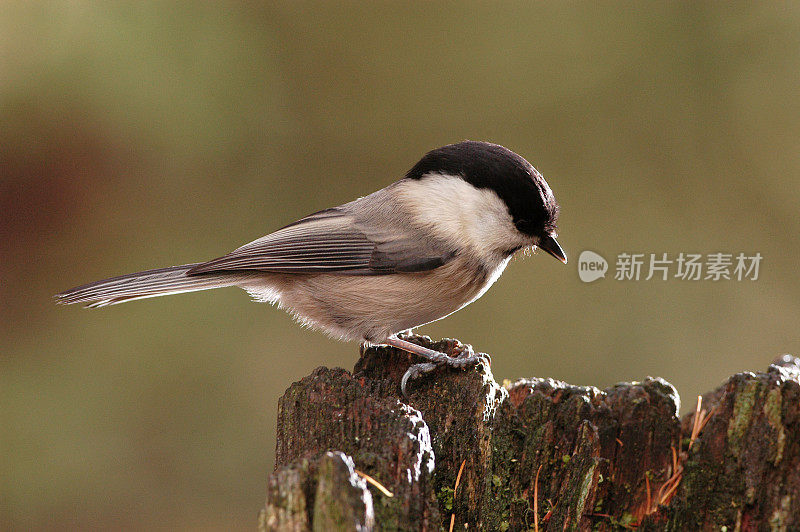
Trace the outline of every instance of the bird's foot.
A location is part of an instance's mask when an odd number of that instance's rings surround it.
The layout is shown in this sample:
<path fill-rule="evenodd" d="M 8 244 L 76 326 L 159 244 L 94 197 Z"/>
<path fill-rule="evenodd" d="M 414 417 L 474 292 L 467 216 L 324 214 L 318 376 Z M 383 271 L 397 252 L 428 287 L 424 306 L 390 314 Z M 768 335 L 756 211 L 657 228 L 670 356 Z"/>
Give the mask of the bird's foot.
<path fill-rule="evenodd" d="M 407 397 L 407 387 L 410 380 L 417 378 L 430 372 L 443 364 L 454 368 L 467 368 L 481 363 L 492 364 L 488 355 L 481 353 L 476 354 L 469 344 L 460 344 L 455 348 L 456 356 L 452 356 L 420 346 L 403 339 L 394 336 L 387 339 L 386 343 L 392 346 L 428 359 L 428 362 L 411 365 L 401 379 L 401 393 Z"/>
<path fill-rule="evenodd" d="M 435 363 L 428 362 L 424 363 L 419 363 L 410 366 L 401 379 L 401 391 L 403 396 L 408 396 L 407 390 L 408 382 L 432 371 L 439 366 Z"/>
<path fill-rule="evenodd" d="M 463 359 L 468 359 L 470 364 L 476 364 L 479 362 L 484 363 L 491 368 L 491 358 L 489 354 L 485 353 L 475 353 L 471 345 L 460 343 L 453 348 L 454 355 L 450 356 L 458 360 Z M 478 358 L 477 362 L 472 362 L 473 358 Z"/>

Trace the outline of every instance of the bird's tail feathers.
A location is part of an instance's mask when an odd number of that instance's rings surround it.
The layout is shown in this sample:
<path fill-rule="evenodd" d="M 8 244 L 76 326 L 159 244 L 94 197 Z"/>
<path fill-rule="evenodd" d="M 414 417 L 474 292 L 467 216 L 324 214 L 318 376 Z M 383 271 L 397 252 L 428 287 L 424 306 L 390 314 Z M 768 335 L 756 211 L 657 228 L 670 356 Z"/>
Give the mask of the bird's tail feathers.
<path fill-rule="evenodd" d="M 144 298 L 232 286 L 243 280 L 248 274 L 239 275 L 230 273 L 187 275 L 187 272 L 198 264 L 187 264 L 179 266 L 150 270 L 129 274 L 94 282 L 65 291 L 54 296 L 59 304 L 87 303 L 86 308 L 96 308 Z"/>

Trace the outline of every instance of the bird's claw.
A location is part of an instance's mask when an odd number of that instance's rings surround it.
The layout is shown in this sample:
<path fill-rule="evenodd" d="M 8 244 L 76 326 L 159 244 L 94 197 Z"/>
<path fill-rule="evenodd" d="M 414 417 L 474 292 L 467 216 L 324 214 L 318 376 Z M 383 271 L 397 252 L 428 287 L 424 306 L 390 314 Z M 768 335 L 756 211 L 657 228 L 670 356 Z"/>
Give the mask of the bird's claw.
<path fill-rule="evenodd" d="M 491 356 L 485 353 L 475 353 L 472 346 L 469 344 L 462 344 L 460 343 L 453 348 L 451 357 L 458 360 L 467 359 L 469 364 L 481 362 L 486 362 L 489 367 L 491 366 Z M 480 359 L 482 360 L 475 360 Z"/>
<path fill-rule="evenodd" d="M 467 356 L 474 354 L 473 350 L 472 345 L 468 344 L 458 343 L 452 349 L 452 358 L 459 358 L 466 355 Z"/>
<path fill-rule="evenodd" d="M 407 389 L 407 385 L 409 381 L 432 371 L 439 365 L 431 362 L 427 362 L 425 363 L 420 363 L 410 366 L 401 379 L 401 391 L 403 396 L 408 396 Z"/>
<path fill-rule="evenodd" d="M 401 379 L 401 391 L 403 396 L 408 396 L 407 387 L 410 381 L 434 370 L 441 365 L 446 365 L 455 368 L 461 369 L 477 365 L 483 363 L 491 367 L 491 359 L 488 354 L 482 353 L 475 354 L 470 345 L 465 345 L 467 349 L 463 349 L 457 356 L 448 356 L 447 359 L 437 362 L 427 362 L 415 364 L 409 367 Z"/>

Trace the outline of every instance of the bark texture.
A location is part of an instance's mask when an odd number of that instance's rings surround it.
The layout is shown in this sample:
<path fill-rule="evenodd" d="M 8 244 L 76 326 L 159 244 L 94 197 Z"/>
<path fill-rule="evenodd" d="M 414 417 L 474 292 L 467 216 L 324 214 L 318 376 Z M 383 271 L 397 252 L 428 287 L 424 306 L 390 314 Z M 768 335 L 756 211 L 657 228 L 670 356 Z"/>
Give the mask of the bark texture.
<path fill-rule="evenodd" d="M 277 460 L 268 482 L 266 505 L 259 518 L 259 530 L 448 530 L 452 520 L 455 530 L 673 530 L 800 530 L 800 360 L 785 355 L 762 373 L 740 373 L 703 398 L 701 413 L 678 418 L 679 398 L 673 386 L 660 378 L 647 378 L 643 382 L 619 384 L 605 390 L 574 386 L 548 379 L 525 379 L 499 386 L 486 363 L 465 371 L 442 368 L 412 384 L 409 398 L 399 393 L 399 379 L 412 362 L 412 356 L 387 346 L 365 349 L 353 372 L 322 367 L 289 388 L 279 402 Z M 460 344 L 454 340 L 431 341 L 427 337 L 413 337 L 414 342 L 452 354 Z"/>

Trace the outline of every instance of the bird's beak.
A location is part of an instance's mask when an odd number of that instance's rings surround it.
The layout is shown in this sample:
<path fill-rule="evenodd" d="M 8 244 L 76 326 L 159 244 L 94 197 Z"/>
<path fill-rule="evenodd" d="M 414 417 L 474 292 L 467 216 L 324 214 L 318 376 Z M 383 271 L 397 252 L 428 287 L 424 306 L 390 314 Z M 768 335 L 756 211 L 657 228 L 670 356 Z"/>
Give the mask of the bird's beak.
<path fill-rule="evenodd" d="M 567 262 L 567 258 L 563 250 L 555 238 L 546 234 L 545 236 L 540 239 L 538 247 L 545 251 L 566 265 Z"/>

